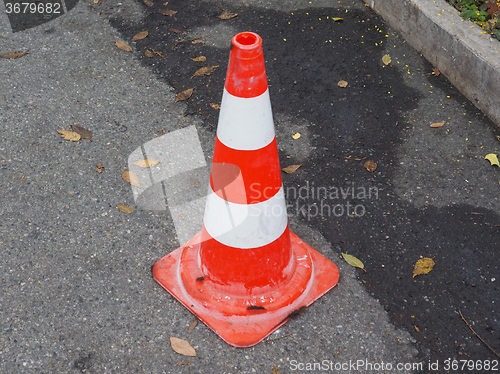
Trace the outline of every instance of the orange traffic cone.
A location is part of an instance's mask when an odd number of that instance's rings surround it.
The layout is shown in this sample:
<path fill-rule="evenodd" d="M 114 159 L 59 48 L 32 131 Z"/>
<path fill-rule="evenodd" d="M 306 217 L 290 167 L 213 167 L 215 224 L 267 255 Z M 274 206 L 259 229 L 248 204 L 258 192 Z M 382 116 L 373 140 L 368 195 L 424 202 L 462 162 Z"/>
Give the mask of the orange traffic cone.
<path fill-rule="evenodd" d="M 154 277 L 162 286 L 202 320 L 229 344 L 238 347 L 247 347 L 256 344 L 284 323 L 301 308 L 309 305 L 337 284 L 340 275 L 337 266 L 289 231 L 287 214 L 262 49 L 262 39 L 256 33 L 244 32 L 233 37 L 220 115 L 202 231 L 184 245 L 158 261 L 153 268 Z"/>

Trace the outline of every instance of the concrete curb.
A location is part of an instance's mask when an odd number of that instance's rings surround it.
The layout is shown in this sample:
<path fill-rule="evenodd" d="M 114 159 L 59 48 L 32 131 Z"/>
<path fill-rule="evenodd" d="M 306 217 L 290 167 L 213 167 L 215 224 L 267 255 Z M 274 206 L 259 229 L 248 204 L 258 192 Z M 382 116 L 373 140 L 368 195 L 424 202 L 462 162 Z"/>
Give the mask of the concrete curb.
<path fill-rule="evenodd" d="M 366 3 L 375 11 L 382 16 L 389 25 L 400 32 L 407 42 L 443 73 L 465 96 L 494 122 L 500 127 L 500 42 L 486 34 L 481 34 L 481 28 L 470 21 L 465 21 L 460 17 L 459 12 L 443 0 L 367 0 Z"/>

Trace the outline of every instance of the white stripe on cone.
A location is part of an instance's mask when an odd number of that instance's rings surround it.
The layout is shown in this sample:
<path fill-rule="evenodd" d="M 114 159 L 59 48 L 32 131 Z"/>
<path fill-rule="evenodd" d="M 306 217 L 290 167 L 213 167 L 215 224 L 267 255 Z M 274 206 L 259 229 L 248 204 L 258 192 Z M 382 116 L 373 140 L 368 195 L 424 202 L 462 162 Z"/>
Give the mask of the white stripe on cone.
<path fill-rule="evenodd" d="M 257 248 L 271 243 L 280 237 L 286 229 L 288 223 L 283 186 L 277 194 L 265 201 L 254 204 L 238 204 L 229 202 L 224 200 L 214 193 L 211 187 L 207 200 L 204 218 L 204 224 L 207 231 L 215 240 L 225 245 L 237 248 Z"/>
<path fill-rule="evenodd" d="M 267 89 L 262 95 L 251 98 L 242 98 L 232 95 L 224 89 L 217 131 L 217 136 L 220 141 L 228 147 L 239 150 L 256 150 L 264 147 L 273 141 L 275 136 L 273 119 L 269 93 Z"/>

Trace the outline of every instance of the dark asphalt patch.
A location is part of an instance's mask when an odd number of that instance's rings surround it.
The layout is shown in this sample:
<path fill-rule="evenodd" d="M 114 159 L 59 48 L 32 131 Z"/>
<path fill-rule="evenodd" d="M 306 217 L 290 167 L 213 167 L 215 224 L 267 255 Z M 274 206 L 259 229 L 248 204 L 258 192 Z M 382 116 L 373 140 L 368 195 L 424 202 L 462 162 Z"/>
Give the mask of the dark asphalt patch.
<path fill-rule="evenodd" d="M 406 130 L 413 126 L 405 114 L 414 109 L 421 98 L 417 92 L 404 84 L 404 76 L 395 68 L 381 64 L 386 27 L 374 13 L 342 9 L 308 9 L 287 13 L 248 7 L 228 9 L 220 5 L 191 1 L 169 1 L 167 8 L 179 12 L 170 18 L 155 12 L 165 6 L 145 7 L 148 14 L 142 24 L 133 27 L 124 19 L 112 18 L 112 23 L 128 40 L 137 33 L 147 29 L 151 34 L 136 44 L 142 62 L 179 92 L 195 87 L 186 114 L 195 113 L 203 118 L 205 127 L 215 132 L 219 110 L 210 107 L 210 103 L 220 103 L 229 51 L 189 42 L 176 43 L 189 37 L 172 29 L 189 32 L 192 28 L 212 27 L 224 22 L 240 31 L 255 31 L 262 36 L 274 115 L 281 113 L 309 122 L 315 151 L 297 173 L 283 176 L 285 187 L 328 186 L 348 188 L 376 188 L 379 196 L 369 199 L 357 196 L 348 199 L 351 205 L 364 204 L 366 214 L 358 218 L 310 216 L 319 201 L 310 196 L 301 200 L 298 211 L 291 212 L 307 224 L 318 228 L 337 249 L 363 259 L 367 272 L 360 272 L 359 278 L 385 308 L 396 325 L 406 327 L 417 341 L 423 359 L 442 361 L 450 357 L 479 360 L 495 358 L 492 352 L 473 335 L 459 315 L 458 309 L 474 324 L 475 330 L 498 352 L 500 348 L 499 334 L 498 281 L 492 280 L 500 274 L 496 253 L 500 240 L 498 213 L 465 205 L 419 209 L 397 197 L 392 181 L 398 160 L 396 153 Z M 436 267 L 429 275 L 412 278 L 413 265 L 421 257 L 435 257 Z M 451 94 L 470 112 L 474 112 L 473 106 L 453 89 L 444 77 L 432 77 L 432 84 Z M 210 76 L 192 77 L 198 67 L 220 65 Z M 373 159 L 379 164 L 375 173 L 368 173 L 362 165 L 365 159 Z M 240 14 L 225 22 L 215 17 L 226 10 Z M 281 153 L 282 165 L 293 164 L 296 160 Z M 208 57 L 206 63 L 200 64 L 189 60 L 201 55 Z M 143 54 L 147 49 L 162 53 L 150 59 Z M 348 82 L 348 88 L 339 88 L 336 83 L 341 79 Z M 333 22 L 332 17 L 343 17 L 343 22 Z M 426 62 L 428 73 L 433 67 Z M 334 202 L 344 202 L 341 197 Z"/>

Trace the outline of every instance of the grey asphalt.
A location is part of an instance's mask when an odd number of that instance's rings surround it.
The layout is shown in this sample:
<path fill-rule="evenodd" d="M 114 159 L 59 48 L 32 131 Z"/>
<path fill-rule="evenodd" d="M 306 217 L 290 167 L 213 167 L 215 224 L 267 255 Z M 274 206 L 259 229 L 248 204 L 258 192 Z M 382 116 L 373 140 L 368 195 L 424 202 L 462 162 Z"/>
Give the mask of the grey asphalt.
<path fill-rule="evenodd" d="M 122 37 L 83 0 L 69 14 L 33 29 L 13 34 L 0 4 L 0 52 L 29 49 L 29 54 L 16 60 L 0 60 L 0 163 L 0 373 L 272 373 L 273 363 L 282 373 L 305 372 L 299 364 L 345 365 L 360 360 L 373 365 L 417 363 L 414 341 L 407 331 L 394 328 L 382 306 L 357 281 L 357 270 L 344 263 L 334 248 L 314 229 L 291 219 L 292 230 L 339 266 L 342 277 L 337 287 L 261 343 L 248 349 L 231 348 L 201 323 L 188 333 L 193 316 L 154 282 L 150 270 L 155 261 L 180 245 L 172 209 L 144 210 L 134 200 L 133 190 L 121 177 L 133 152 L 159 136 L 158 130 L 168 133 L 195 125 L 207 165 L 211 157 L 213 137 L 200 126 L 200 117 L 184 116 L 185 104 L 175 102 L 175 92 L 137 61 L 136 55 L 117 49 L 112 42 Z M 446 134 L 446 147 L 428 140 L 427 127 L 408 129 L 400 149 L 401 165 L 393 179 L 402 197 L 418 206 L 441 206 L 463 200 L 471 205 L 498 210 L 498 175 L 482 158 L 487 153 L 498 152 L 500 142 L 492 137 L 488 120 L 478 113 L 463 115 L 461 108 L 451 105 L 437 87 L 431 97 L 411 113 L 412 119 L 428 123 L 450 120 L 456 126 Z M 69 130 L 71 124 L 92 129 L 93 141 L 71 142 L 61 139 L 56 130 Z M 133 23 L 141 19 L 142 7 L 130 0 L 108 5 Z M 425 178 L 420 167 L 422 156 L 431 153 L 466 167 L 441 169 L 439 161 L 427 163 L 431 171 Z M 170 348 L 169 336 L 189 340 L 199 357 L 183 357 Z M 308 127 L 289 118 L 277 118 L 278 139 L 287 147 L 284 127 L 302 129 L 306 136 Z M 255 5 L 290 10 L 312 6 L 305 1 L 288 1 L 276 6 L 262 0 Z M 198 188 L 206 180 L 206 170 L 200 166 L 199 180 L 184 189 L 199 198 Z M 192 137 L 177 145 L 184 150 L 198 146 Z M 136 210 L 130 215 L 117 210 L 117 204 L 132 206 Z M 359 372 L 412 372 L 412 370 L 366 370 L 358 365 Z M 461 184 L 457 191 L 456 178 L 470 180 L 470 189 Z M 306 145 L 296 151 L 306 156 L 315 150 Z M 94 171 L 99 161 L 105 166 L 102 174 Z M 328 1 L 317 1 L 314 6 L 332 6 Z M 364 8 L 363 4 L 353 0 L 348 6 Z M 420 83 L 410 79 L 407 83 L 421 89 Z M 427 176 L 443 175 L 439 181 Z M 201 214 L 191 219 L 200 223 Z M 331 372 L 357 372 L 350 369 Z M 429 199 L 425 190 L 434 191 Z"/>

